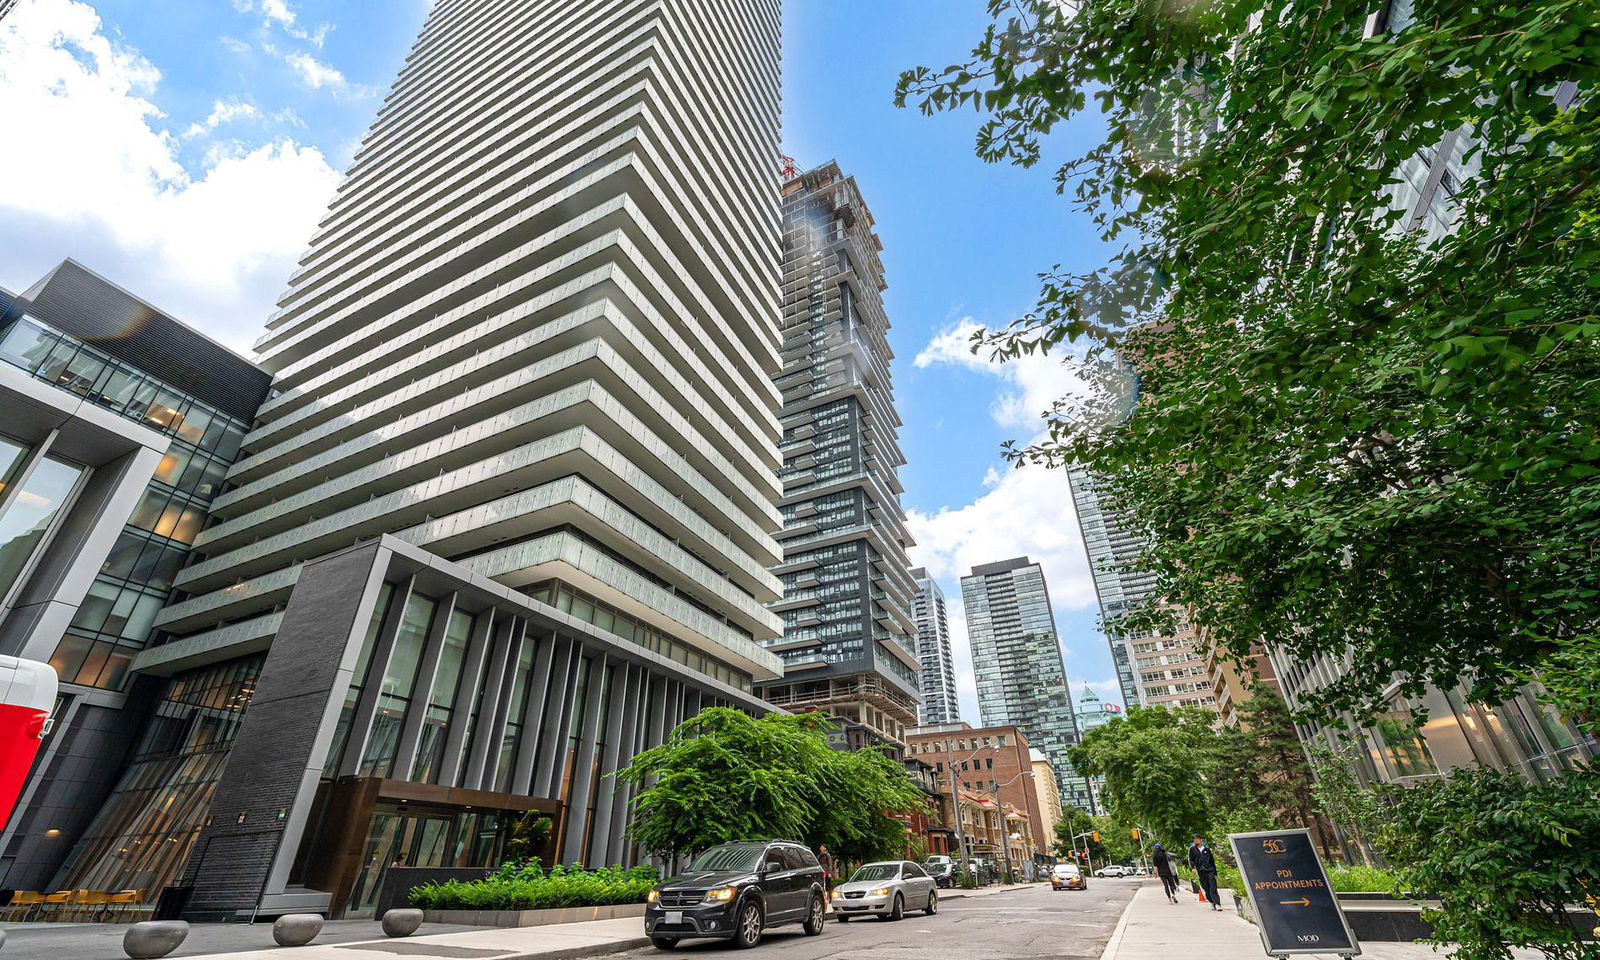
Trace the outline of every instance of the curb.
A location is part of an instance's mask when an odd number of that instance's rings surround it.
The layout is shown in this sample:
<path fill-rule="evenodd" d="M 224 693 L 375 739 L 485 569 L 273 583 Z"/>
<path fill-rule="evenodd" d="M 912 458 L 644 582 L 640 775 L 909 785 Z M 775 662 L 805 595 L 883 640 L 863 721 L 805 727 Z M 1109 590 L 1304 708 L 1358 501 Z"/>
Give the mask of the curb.
<path fill-rule="evenodd" d="M 493 960 L 577 960 L 583 958 L 608 955 L 651 946 L 653 941 L 648 937 L 636 937 L 603 943 L 563 948 L 557 948 L 535 952 L 505 954 L 497 956 Z"/>
<path fill-rule="evenodd" d="M 1128 902 L 1101 955 L 1100 960 L 1114 960 L 1120 949 L 1120 944 L 1128 925 L 1132 909 L 1137 899 L 1138 890 Z"/>

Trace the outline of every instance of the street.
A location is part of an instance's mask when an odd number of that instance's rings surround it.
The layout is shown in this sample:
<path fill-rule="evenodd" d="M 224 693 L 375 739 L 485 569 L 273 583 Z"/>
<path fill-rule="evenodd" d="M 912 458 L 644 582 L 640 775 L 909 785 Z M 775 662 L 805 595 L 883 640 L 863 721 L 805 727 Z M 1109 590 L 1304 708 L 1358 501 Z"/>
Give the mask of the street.
<path fill-rule="evenodd" d="M 1092 880 L 1087 891 L 1052 891 L 1048 885 L 1032 885 L 992 895 L 941 901 L 937 915 L 908 914 L 900 923 L 863 918 L 844 925 L 831 918 L 819 937 L 806 937 L 797 924 L 772 930 L 747 957 L 773 956 L 791 960 L 823 960 L 828 957 L 855 960 L 901 960 L 908 957 L 938 958 L 959 956 L 979 960 L 1080 960 L 1097 960 L 1130 899 L 1143 880 L 1129 879 Z M 694 956 L 732 952 L 725 940 L 684 941 L 673 953 Z M 636 957 L 671 955 L 648 947 L 611 956 Z"/>

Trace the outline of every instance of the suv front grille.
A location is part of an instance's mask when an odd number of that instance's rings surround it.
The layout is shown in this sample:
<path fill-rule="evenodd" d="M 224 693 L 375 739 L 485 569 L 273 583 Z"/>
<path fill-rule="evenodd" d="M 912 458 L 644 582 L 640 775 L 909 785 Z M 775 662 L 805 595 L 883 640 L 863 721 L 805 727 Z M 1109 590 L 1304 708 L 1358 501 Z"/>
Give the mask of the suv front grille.
<path fill-rule="evenodd" d="M 700 892 L 687 891 L 670 891 L 661 893 L 658 899 L 659 904 L 664 907 L 681 907 L 697 905 L 704 901 L 704 894 Z"/>
<path fill-rule="evenodd" d="M 844 897 L 847 899 L 862 899 L 866 894 L 862 891 L 849 891 L 844 893 Z"/>

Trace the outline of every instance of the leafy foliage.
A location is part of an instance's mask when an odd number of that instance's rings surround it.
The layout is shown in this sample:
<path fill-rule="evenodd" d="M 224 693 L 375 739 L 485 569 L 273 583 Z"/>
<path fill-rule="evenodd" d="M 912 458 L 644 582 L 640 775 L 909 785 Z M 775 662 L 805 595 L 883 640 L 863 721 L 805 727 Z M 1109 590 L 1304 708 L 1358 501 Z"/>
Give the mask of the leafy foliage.
<path fill-rule="evenodd" d="M 1214 714 L 1197 708 L 1166 709 L 1132 707 L 1127 714 L 1085 734 L 1078 746 L 1069 749 L 1069 760 L 1076 771 L 1085 776 L 1105 776 L 1103 796 L 1114 819 L 1143 827 L 1171 846 L 1192 835 L 1209 831 L 1210 817 L 1206 802 L 1205 783 Z"/>
<path fill-rule="evenodd" d="M 1380 848 L 1396 864 L 1397 887 L 1405 890 L 1438 892 L 1440 908 L 1424 915 L 1435 925 L 1435 943 L 1458 942 L 1454 955 L 1465 960 L 1509 960 L 1511 947 L 1539 947 L 1547 956 L 1569 960 L 1593 960 L 1600 955 L 1600 945 L 1582 943 L 1564 911 L 1600 890 L 1600 774 L 1590 768 L 1549 783 L 1531 785 L 1515 775 L 1491 770 L 1461 770 L 1449 779 L 1391 791 L 1394 811 L 1380 835 Z"/>
<path fill-rule="evenodd" d="M 1104 116 L 1106 139 L 1056 170 L 1057 185 L 1091 215 L 1116 255 L 1098 272 L 1045 274 L 1038 309 L 984 343 L 1011 358 L 1078 341 L 1086 389 L 1048 412 L 1049 439 L 1013 454 L 1021 460 L 1085 464 L 1138 522 L 1165 606 L 1135 613 L 1130 628 L 1182 610 L 1242 657 L 1257 640 L 1299 656 L 1348 657 L 1348 668 L 1309 702 L 1327 710 L 1379 710 L 1395 677 L 1404 696 L 1466 682 L 1485 700 L 1549 666 L 1568 671 L 1567 693 L 1600 687 L 1600 566 L 1592 561 L 1600 533 L 1600 219 L 1594 91 L 1600 88 L 1600 34 L 1594 0 L 1525 0 L 1497 5 L 1417 0 L 1412 20 L 1366 36 L 1374 0 L 1082 0 L 989 0 L 995 21 L 965 63 L 903 73 L 896 100 L 930 112 L 968 106 L 984 114 L 976 151 L 987 160 L 1033 165 L 1054 126 L 1097 110 Z M 1434 207 L 1409 218 L 1394 198 L 1411 193 L 1417 158 L 1445 151 L 1457 161 Z M 1138 366 L 1137 405 L 1129 406 L 1130 387 L 1115 357 Z"/>
<path fill-rule="evenodd" d="M 654 867 L 584 869 L 581 865 L 566 867 L 558 865 L 546 871 L 536 858 L 525 861 L 506 863 L 495 873 L 479 881 L 449 881 L 423 884 L 411 889 L 411 905 L 430 910 L 522 910 L 641 903 L 660 878 Z"/>
<path fill-rule="evenodd" d="M 835 751 L 823 739 L 831 724 L 822 714 L 768 714 L 757 718 L 729 708 L 710 708 L 678 726 L 661 746 L 640 753 L 616 777 L 643 787 L 634 799 L 629 836 L 649 851 L 668 859 L 734 840 L 758 838 L 799 839 L 815 848 L 825 844 L 836 858 L 846 862 L 902 856 L 905 848 L 905 826 L 891 814 L 913 812 L 926 802 L 904 768 L 877 750 Z"/>
<path fill-rule="evenodd" d="M 1376 793 L 1364 785 L 1356 775 L 1353 762 L 1350 758 L 1337 754 L 1322 744 L 1312 746 L 1312 766 L 1315 777 L 1310 791 L 1318 808 L 1333 822 L 1348 832 L 1365 865 L 1372 867 L 1368 850 L 1371 840 L 1370 832 L 1386 820 L 1389 812 Z"/>

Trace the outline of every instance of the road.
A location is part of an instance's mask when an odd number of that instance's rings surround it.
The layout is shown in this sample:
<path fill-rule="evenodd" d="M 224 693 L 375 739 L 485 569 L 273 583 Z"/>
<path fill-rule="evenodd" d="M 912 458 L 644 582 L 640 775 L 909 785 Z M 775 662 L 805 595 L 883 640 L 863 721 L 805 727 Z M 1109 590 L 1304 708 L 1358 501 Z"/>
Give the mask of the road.
<path fill-rule="evenodd" d="M 742 960 L 769 957 L 791 960 L 935 960 L 958 957 L 969 960 L 1097 960 L 1125 908 L 1142 879 L 1092 879 L 1086 891 L 1053 891 L 1046 885 L 1034 885 L 989 896 L 943 900 L 935 917 L 914 913 L 897 923 L 866 918 L 842 925 L 830 919 L 819 937 L 806 937 L 796 924 L 775 929 L 754 950 L 734 952 L 724 941 L 686 941 L 671 953 L 649 949 L 611 955 L 628 958 L 685 956 L 690 957 L 735 953 Z"/>

